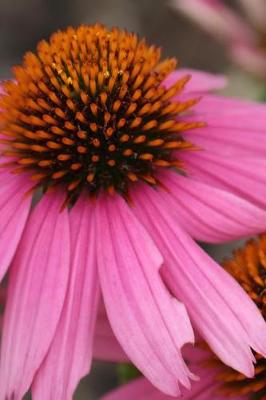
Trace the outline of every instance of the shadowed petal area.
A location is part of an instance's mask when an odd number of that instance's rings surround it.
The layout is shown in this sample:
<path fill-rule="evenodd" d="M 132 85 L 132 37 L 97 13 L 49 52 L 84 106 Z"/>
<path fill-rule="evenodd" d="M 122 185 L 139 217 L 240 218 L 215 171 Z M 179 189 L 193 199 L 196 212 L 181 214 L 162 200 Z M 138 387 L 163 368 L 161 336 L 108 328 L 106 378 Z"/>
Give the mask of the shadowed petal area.
<path fill-rule="evenodd" d="M 159 271 L 163 260 L 158 250 L 143 227 L 134 216 L 125 201 L 117 196 L 109 198 L 100 198 L 97 202 L 97 257 L 101 285 L 107 314 L 114 332 L 124 351 L 132 361 L 156 387 L 168 394 L 179 395 L 179 382 L 188 387 L 190 386 L 189 377 L 192 377 L 183 361 L 180 349 L 185 343 L 193 341 L 193 333 L 184 306 L 171 297 L 160 278 Z"/>
<path fill-rule="evenodd" d="M 158 192 L 165 203 L 174 221 L 181 224 L 186 231 L 195 239 L 207 242 L 223 242 L 238 239 L 244 236 L 253 235 L 266 230 L 266 211 L 257 207 L 245 200 L 229 192 L 198 181 L 191 178 L 185 177 L 170 171 L 160 175 L 160 179 L 164 184 L 168 190 Z"/>
<path fill-rule="evenodd" d="M 249 346 L 265 356 L 266 342 L 266 325 L 259 311 L 253 302 L 235 280 L 208 256 L 176 223 L 169 212 L 167 198 L 165 202 L 153 189 L 141 187 L 141 191 L 137 192 L 133 198 L 135 211 L 152 236 L 163 255 L 165 264 L 162 270 L 162 274 L 173 294 L 185 304 L 191 318 L 200 334 L 204 338 L 215 353 L 227 364 L 248 376 L 252 376 L 254 372 L 252 363 L 254 359 Z"/>
<path fill-rule="evenodd" d="M 119 388 L 114 390 L 108 394 L 102 397 L 101 400 L 163 400 L 173 400 L 173 397 L 168 396 L 160 392 L 153 386 L 144 378 L 139 378 L 125 385 L 124 385 Z M 208 372 L 207 370 L 205 374 L 201 373 L 200 376 L 201 377 L 200 381 L 193 383 L 191 390 L 184 392 L 181 398 L 184 400 L 228 400 L 228 396 L 215 392 L 218 388 L 219 384 L 215 381 L 213 375 Z M 229 397 L 233 400 L 246 400 L 247 396 L 235 397 Z"/>
<path fill-rule="evenodd" d="M 213 366 L 212 368 L 206 366 L 206 361 L 210 359 L 210 354 L 208 351 L 204 351 L 197 347 L 187 346 L 184 350 L 184 355 L 188 364 L 191 368 L 200 378 L 197 382 L 193 382 L 190 390 L 183 389 L 181 398 L 185 400 L 228 400 L 228 396 L 224 395 L 219 392 L 221 382 L 217 380 L 217 375 L 222 371 L 222 367 Z M 144 378 L 138 378 L 129 383 L 118 388 L 110 392 L 101 398 L 101 400 L 151 400 L 170 400 L 174 398 L 166 395 L 157 390 L 154 386 Z M 239 397 L 238 396 L 230 397 L 233 400 L 245 400 L 249 397 L 244 395 Z"/>
<path fill-rule="evenodd" d="M 115 337 L 107 317 L 105 309 L 102 303 L 99 308 L 98 313 L 95 331 L 95 335 L 93 345 L 93 357 L 99 360 L 115 362 L 128 362 L 128 358 Z"/>
<path fill-rule="evenodd" d="M 69 284 L 65 302 L 60 321 L 54 339 L 44 362 L 40 368 L 34 381 L 33 390 L 33 398 L 37 400 L 45 398 L 47 400 L 71 400 L 75 389 L 81 378 L 87 374 L 90 370 L 92 355 L 92 347 L 95 322 L 99 297 L 99 287 L 96 264 L 95 243 L 92 219 L 93 217 L 93 204 L 86 199 L 81 199 L 70 212 L 71 244 L 72 253 L 71 258 L 71 268 Z"/>
<path fill-rule="evenodd" d="M 173 72 L 167 77 L 163 83 L 166 87 L 170 87 L 172 85 L 178 80 L 182 78 L 187 75 L 191 76 L 191 78 L 183 90 L 182 94 L 199 92 L 199 93 L 207 91 L 214 90 L 222 89 L 226 86 L 228 81 L 226 77 L 222 75 L 207 73 L 208 72 L 199 71 L 191 69 L 182 69 L 182 68 Z"/>
<path fill-rule="evenodd" d="M 65 297 L 69 273 L 70 250 L 69 233 L 69 223 L 67 210 L 60 212 L 60 208 L 63 200 L 62 196 L 53 193 L 44 197 L 32 212 L 20 243 L 14 260 L 11 267 L 9 282 L 7 306 L 5 312 L 1 350 L 0 379 L 0 398 L 8 400 L 15 399 L 21 399 L 30 386 L 34 375 L 44 359 L 56 330 L 61 313 Z"/>
<path fill-rule="evenodd" d="M 1 220 L 0 229 L 0 279 L 1 281 L 6 272 L 15 253 L 26 223 L 30 208 L 31 202 L 31 196 L 24 196 L 30 187 L 27 177 L 15 176 L 7 172 L 0 172 L 0 222 Z"/>
<path fill-rule="evenodd" d="M 192 177 L 203 182 L 231 192 L 255 204 L 260 207 L 265 208 L 266 206 L 266 158 L 251 158 L 223 157 L 223 156 L 203 151 L 198 152 L 188 153 L 180 152 L 180 158 L 185 164 L 185 168 Z"/>
<path fill-rule="evenodd" d="M 149 381 L 144 378 L 140 378 L 133 381 L 114 390 L 101 398 L 101 400 L 142 400 L 173 400 L 172 396 L 165 395 L 165 394 L 157 390 Z"/>

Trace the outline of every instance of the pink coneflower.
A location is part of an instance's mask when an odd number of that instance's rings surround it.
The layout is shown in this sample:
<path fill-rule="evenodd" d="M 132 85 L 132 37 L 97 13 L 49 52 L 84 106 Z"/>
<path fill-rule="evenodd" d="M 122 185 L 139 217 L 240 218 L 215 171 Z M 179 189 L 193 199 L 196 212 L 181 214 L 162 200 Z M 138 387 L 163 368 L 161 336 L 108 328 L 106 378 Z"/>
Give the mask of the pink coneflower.
<path fill-rule="evenodd" d="M 191 375 L 180 351 L 184 344 L 193 341 L 193 333 L 185 305 L 192 321 L 213 350 L 224 362 L 251 377 L 254 372 L 251 347 L 264 355 L 266 346 L 266 326 L 257 308 L 236 282 L 200 249 L 192 238 L 209 241 L 223 241 L 262 231 L 266 228 L 265 123 L 266 107 L 207 95 L 200 99 L 204 92 L 224 84 L 223 78 L 195 72 L 175 71 L 176 61 L 172 59 L 160 62 L 160 50 L 126 31 L 115 29 L 109 30 L 99 24 L 55 33 L 50 40 L 39 43 L 36 53 L 27 53 L 21 66 L 14 68 L 15 80 L 4 83 L 1 101 L 1 137 L 2 147 L 0 230 L 0 270 L 3 277 L 11 262 L 1 350 L 0 377 L 0 398 L 18 400 L 31 386 L 33 399 L 70 399 L 78 382 L 90 369 L 95 321 L 101 292 L 112 329 L 128 357 L 157 388 L 173 397 L 180 393 L 180 384 L 189 388 Z M 36 191 L 41 200 L 31 208 L 31 198 Z"/>
<path fill-rule="evenodd" d="M 184 390 L 182 399 L 186 400 L 190 399 L 201 400 L 247 399 L 266 400 L 266 359 L 256 353 L 255 355 L 257 362 L 254 379 L 248 379 L 243 375 L 224 365 L 213 356 L 203 344 L 199 347 L 185 349 L 184 356 L 192 371 L 202 378 L 192 385 L 191 391 Z M 224 267 L 242 286 L 261 311 L 262 315 L 266 320 L 266 235 L 262 235 L 259 239 L 248 241 L 245 246 L 235 251 L 234 257 L 228 260 L 224 263 Z M 131 383 L 120 388 L 106 395 L 102 400 L 147 400 L 167 400 L 172 398 L 160 392 L 144 378 L 139 378 Z M 101 315 L 102 324 L 98 324 L 96 346 L 96 356 L 102 358 L 104 352 L 107 357 L 112 356 L 111 349 L 113 346 L 117 351 L 115 360 L 125 361 L 126 359 L 122 351 L 117 348 L 116 343 L 106 322 L 104 326 L 108 329 L 103 329 L 103 324 L 104 316 L 102 312 Z M 103 337 L 103 331 L 105 335 L 103 350 L 99 348 L 99 339 Z"/>
<path fill-rule="evenodd" d="M 217 38 L 221 40 L 228 46 L 232 59 L 244 69 L 266 80 L 266 9 L 265 0 L 237 0 L 246 15 L 246 18 L 232 8 L 228 7 L 223 0 L 170 0 L 173 7 L 187 16 L 197 23 L 211 34 L 215 34 Z"/>

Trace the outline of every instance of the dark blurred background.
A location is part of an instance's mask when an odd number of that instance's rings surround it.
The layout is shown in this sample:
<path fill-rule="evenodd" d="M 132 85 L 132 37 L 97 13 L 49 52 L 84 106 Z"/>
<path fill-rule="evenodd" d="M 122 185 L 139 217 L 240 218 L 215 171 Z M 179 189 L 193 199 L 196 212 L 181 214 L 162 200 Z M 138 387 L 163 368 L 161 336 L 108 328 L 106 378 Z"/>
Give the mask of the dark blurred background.
<path fill-rule="evenodd" d="M 235 94 L 242 95 L 248 90 L 249 98 L 252 90 L 256 90 L 246 76 L 242 76 L 238 71 L 232 70 L 223 48 L 213 39 L 173 11 L 169 6 L 167 0 L 39 0 L 0 0 L 0 79 L 11 78 L 11 69 L 13 65 L 20 63 L 25 51 L 34 49 L 38 41 L 43 38 L 48 38 L 53 31 L 72 25 L 76 26 L 82 23 L 88 24 L 98 22 L 102 22 L 110 27 L 117 26 L 137 32 L 141 36 L 145 36 L 150 43 L 156 44 L 162 47 L 164 56 L 177 57 L 180 61 L 180 65 L 204 70 L 212 72 L 229 72 L 232 77 L 232 89 Z M 87 399 L 94 400 L 100 398 L 100 394 L 116 384 L 116 370 L 114 365 L 96 363 L 89 378 L 82 381 L 76 393 L 75 400 L 83 400 Z"/>
<path fill-rule="evenodd" d="M 77 26 L 81 23 L 93 23 L 99 21 L 110 26 L 118 26 L 132 30 L 147 38 L 149 42 L 160 45 L 164 51 L 164 55 L 178 57 L 182 65 L 213 71 L 223 71 L 227 63 L 224 52 L 215 41 L 172 11 L 166 0 L 67 0 L 0 0 L 0 78 L 6 78 L 10 76 L 10 66 L 20 62 L 24 52 L 30 49 L 34 49 L 38 41 L 43 38 L 48 38 L 51 33 L 59 28 L 63 28 L 69 25 Z"/>

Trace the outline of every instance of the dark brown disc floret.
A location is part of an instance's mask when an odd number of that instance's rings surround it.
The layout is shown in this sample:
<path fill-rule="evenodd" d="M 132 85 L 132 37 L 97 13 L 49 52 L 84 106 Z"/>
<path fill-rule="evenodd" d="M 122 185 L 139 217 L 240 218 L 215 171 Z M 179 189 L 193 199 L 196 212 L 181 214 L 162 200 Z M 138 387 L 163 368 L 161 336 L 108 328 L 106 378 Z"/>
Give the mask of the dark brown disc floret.
<path fill-rule="evenodd" d="M 14 68 L 15 81 L 4 82 L 0 103 L 1 112 L 0 117 L 1 132 L 6 138 L 0 140 L 5 144 L 4 155 L 11 157 L 10 165 L 15 172 L 29 172 L 36 187 L 41 186 L 44 190 L 59 185 L 65 188 L 69 202 L 74 203 L 81 192 L 85 191 L 90 195 L 97 195 L 100 191 L 117 192 L 127 197 L 129 184 L 141 180 L 153 185 L 157 183 L 157 169 L 170 167 L 177 168 L 181 165 L 177 158 L 178 150 L 189 149 L 193 146 L 182 138 L 182 131 L 202 126 L 201 122 L 185 122 L 179 116 L 195 104 L 199 99 L 179 101 L 176 96 L 181 92 L 189 78 L 185 76 L 169 86 L 164 84 L 165 79 L 176 67 L 175 59 L 160 60 L 160 50 L 153 46 L 149 46 L 134 34 L 114 28 L 110 30 L 101 25 L 97 24 L 92 26 L 82 26 L 76 29 L 72 28 L 53 34 L 49 41 L 40 41 L 36 53 L 29 52 L 25 55 L 23 64 Z"/>

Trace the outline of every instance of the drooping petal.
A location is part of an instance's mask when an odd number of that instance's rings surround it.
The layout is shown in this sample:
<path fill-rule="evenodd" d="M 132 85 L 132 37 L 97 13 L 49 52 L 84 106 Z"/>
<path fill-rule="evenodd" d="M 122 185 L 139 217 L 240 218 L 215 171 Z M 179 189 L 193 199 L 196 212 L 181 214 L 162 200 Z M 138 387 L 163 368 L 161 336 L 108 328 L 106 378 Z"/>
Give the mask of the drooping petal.
<path fill-rule="evenodd" d="M 163 259 L 145 230 L 132 213 L 125 201 L 118 197 L 98 199 L 96 216 L 97 232 L 97 257 L 101 285 L 107 314 L 114 332 L 124 351 L 133 362 L 156 387 L 168 394 L 175 395 L 179 394 L 178 381 L 185 386 L 189 386 L 189 372 L 181 356 L 180 348 L 187 342 L 193 341 L 193 335 L 184 306 L 172 298 L 166 289 L 159 276 L 159 269 L 163 263 Z"/>
<path fill-rule="evenodd" d="M 216 154 L 212 154 L 205 151 L 199 151 L 191 153 L 180 152 L 179 157 L 185 164 L 185 168 L 195 179 L 200 180 L 206 183 L 231 192 L 265 209 L 266 205 L 266 158 L 237 158 L 227 157 Z"/>
<path fill-rule="evenodd" d="M 9 400 L 13 399 L 17 400 L 21 399 L 30 386 L 34 375 L 44 359 L 55 333 L 61 313 L 65 297 L 69 273 L 70 246 L 69 239 L 69 224 L 67 211 L 59 212 L 62 204 L 62 197 L 53 193 L 44 197 L 32 212 L 20 243 L 10 271 L 7 306 L 5 311 L 3 332 L 1 348 L 0 375 L 0 398 Z"/>
<path fill-rule="evenodd" d="M 72 248 L 70 278 L 66 298 L 62 312 L 60 321 L 54 338 L 44 362 L 39 369 L 35 379 L 32 391 L 34 400 L 41 400 L 45 397 L 46 400 L 71 400 L 73 397 L 73 393 L 80 379 L 87 374 L 90 370 L 92 355 L 92 347 L 99 295 L 99 287 L 96 264 L 94 229 L 94 225 L 92 222 L 93 205 L 86 199 L 81 199 L 70 213 L 71 250 Z"/>
<path fill-rule="evenodd" d="M 96 323 L 95 334 L 93 346 L 93 355 L 96 359 L 105 361 L 118 362 L 128 362 L 128 358 L 118 342 L 113 332 L 107 317 L 104 306 L 102 303 L 99 308 L 98 315 Z"/>
<path fill-rule="evenodd" d="M 235 240 L 250 235 L 257 234 L 266 230 L 266 211 L 257 207 L 245 200 L 227 191 L 211 186 L 188 177 L 185 177 L 173 172 L 167 171 L 158 177 L 169 190 L 158 191 L 161 197 L 176 223 L 181 223 L 184 229 L 195 239 L 207 242 L 221 242 Z"/>
<path fill-rule="evenodd" d="M 244 20 L 231 9 L 225 5 L 223 1 L 217 0 L 172 0 L 171 3 L 174 9 L 182 13 L 193 21 L 200 25 L 202 28 L 211 34 L 215 34 L 220 40 L 231 42 L 250 42 L 254 35 L 252 30 Z"/>
<path fill-rule="evenodd" d="M 253 45 L 241 44 L 232 46 L 231 51 L 231 55 L 235 62 L 247 71 L 254 74 L 262 79 L 266 79 L 266 74 L 265 70 L 266 66 L 266 58 L 265 51 L 256 46 L 256 42 L 254 41 Z"/>
<path fill-rule="evenodd" d="M 250 0 L 238 0 L 239 3 L 243 6 L 245 10 L 247 15 L 251 20 L 257 28 L 259 28 L 263 31 L 265 28 L 266 14 L 266 10 L 265 1 L 263 0 L 253 0 L 251 3 Z"/>
<path fill-rule="evenodd" d="M 21 175 L 18 176 L 12 175 L 8 172 L 0 172 L 0 222 L 1 220 L 0 229 L 0 279 L 1 281 L 6 272 L 15 253 L 28 217 L 31 203 L 31 196 L 24 196 L 30 187 L 29 184 L 28 179 Z"/>
<path fill-rule="evenodd" d="M 214 352 L 227 364 L 248 376 L 252 376 L 254 371 L 252 363 L 254 359 L 249 347 L 250 346 L 260 353 L 265 355 L 266 343 L 266 325 L 260 313 L 252 301 L 234 279 L 209 257 L 174 221 L 166 206 L 167 202 L 162 202 L 156 191 L 142 187 L 140 191 L 135 191 L 135 196 L 132 192 L 135 211 L 150 233 L 163 255 L 166 263 L 162 269 L 162 275 L 173 292 L 186 306 L 191 318 L 200 334 L 208 343 Z"/>
<path fill-rule="evenodd" d="M 174 84 L 180 79 L 184 78 L 186 76 L 191 76 L 190 80 L 187 83 L 184 88 L 181 95 L 184 93 L 192 93 L 196 94 L 197 92 L 201 93 L 206 91 L 222 89 L 226 86 L 228 81 L 226 77 L 222 75 L 217 74 L 213 74 L 201 71 L 190 69 L 185 69 L 181 68 L 173 72 L 167 77 L 163 83 L 164 86 L 169 87 Z"/>

